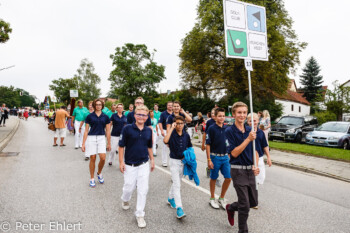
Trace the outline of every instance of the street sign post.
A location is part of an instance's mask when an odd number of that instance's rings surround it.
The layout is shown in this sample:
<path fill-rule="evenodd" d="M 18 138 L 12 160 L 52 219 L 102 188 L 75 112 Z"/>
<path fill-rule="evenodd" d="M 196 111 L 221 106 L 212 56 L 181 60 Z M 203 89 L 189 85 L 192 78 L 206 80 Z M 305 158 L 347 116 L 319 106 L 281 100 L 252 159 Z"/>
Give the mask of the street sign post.
<path fill-rule="evenodd" d="M 78 97 L 78 90 L 70 90 L 70 96 L 71 98 Z"/>
<path fill-rule="evenodd" d="M 51 100 L 54 104 L 55 103 L 57 102 L 57 98 L 55 96 L 51 96 Z"/>
<path fill-rule="evenodd" d="M 254 132 L 253 105 L 251 82 L 251 76 L 250 72 L 253 71 L 253 60 L 257 60 L 268 61 L 267 33 L 266 24 L 266 11 L 264 7 L 259 6 L 243 2 L 232 0 L 223 0 L 224 14 L 225 41 L 226 49 L 226 58 L 236 58 L 245 60 L 245 67 L 248 72 L 249 95 L 250 103 L 252 129 Z M 256 159 L 256 150 L 255 139 L 253 142 L 253 157 L 254 165 L 257 169 L 258 165 Z M 256 188 L 258 191 L 258 186 L 256 182 Z"/>

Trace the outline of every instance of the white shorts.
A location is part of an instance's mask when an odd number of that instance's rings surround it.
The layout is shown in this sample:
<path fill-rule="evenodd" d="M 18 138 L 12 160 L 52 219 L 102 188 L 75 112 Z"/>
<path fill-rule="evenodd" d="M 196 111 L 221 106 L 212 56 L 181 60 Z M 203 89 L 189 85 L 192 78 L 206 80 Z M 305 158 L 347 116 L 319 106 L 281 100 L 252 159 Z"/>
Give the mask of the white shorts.
<path fill-rule="evenodd" d="M 61 138 L 65 138 L 66 136 L 66 128 L 56 128 L 55 135 L 54 137 L 56 138 L 60 137 Z"/>
<path fill-rule="evenodd" d="M 85 155 L 86 157 L 90 157 L 91 155 L 102 154 L 106 154 L 106 140 L 104 135 L 90 135 L 92 136 L 88 136 L 86 141 L 85 148 L 86 152 Z"/>

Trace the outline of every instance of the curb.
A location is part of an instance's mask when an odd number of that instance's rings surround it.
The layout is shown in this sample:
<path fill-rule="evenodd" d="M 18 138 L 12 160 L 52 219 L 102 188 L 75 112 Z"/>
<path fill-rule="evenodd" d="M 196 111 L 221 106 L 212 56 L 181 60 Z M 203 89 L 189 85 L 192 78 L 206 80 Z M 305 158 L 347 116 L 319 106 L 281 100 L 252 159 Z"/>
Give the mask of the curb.
<path fill-rule="evenodd" d="M 17 122 L 15 126 L 12 130 L 6 137 L 5 139 L 0 142 L 0 152 L 6 147 L 11 140 L 13 136 L 14 136 L 18 129 L 20 124 L 20 121 L 17 117 Z"/>
<path fill-rule="evenodd" d="M 350 179 L 349 179 L 331 174 L 310 168 L 303 167 L 294 165 L 295 164 L 284 163 L 272 160 L 271 160 L 274 166 L 275 165 L 287 168 L 300 171 L 307 173 L 309 173 L 326 177 L 335 179 L 346 182 L 350 183 Z M 201 148 L 201 146 L 193 144 L 197 147 L 200 148 Z M 266 163 L 266 158 L 265 161 Z"/>

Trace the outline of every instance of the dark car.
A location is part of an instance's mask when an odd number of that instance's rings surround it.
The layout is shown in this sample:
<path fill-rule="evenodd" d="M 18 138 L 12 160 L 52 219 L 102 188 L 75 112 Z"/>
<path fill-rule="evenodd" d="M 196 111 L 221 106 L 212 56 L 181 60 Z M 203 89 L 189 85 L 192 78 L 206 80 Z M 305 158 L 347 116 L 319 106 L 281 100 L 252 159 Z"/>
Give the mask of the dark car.
<path fill-rule="evenodd" d="M 296 116 L 283 116 L 277 123 L 271 127 L 271 131 L 269 133 L 269 139 L 271 140 L 275 139 L 289 141 L 301 142 L 305 142 L 306 135 L 310 132 L 314 130 L 318 125 L 317 117 L 309 116 L 300 117 Z"/>
<path fill-rule="evenodd" d="M 234 124 L 235 120 L 233 117 L 226 116 L 225 118 L 224 125 L 226 125 L 230 126 Z"/>

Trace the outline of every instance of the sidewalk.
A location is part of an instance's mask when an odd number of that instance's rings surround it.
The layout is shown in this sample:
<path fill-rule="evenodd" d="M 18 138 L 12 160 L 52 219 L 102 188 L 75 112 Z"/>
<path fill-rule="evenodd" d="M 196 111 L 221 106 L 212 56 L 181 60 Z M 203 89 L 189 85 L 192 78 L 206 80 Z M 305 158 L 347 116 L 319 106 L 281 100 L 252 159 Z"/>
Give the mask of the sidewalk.
<path fill-rule="evenodd" d="M 284 152 L 272 149 L 271 148 L 270 154 L 273 165 L 276 165 L 298 170 L 305 172 L 311 173 L 328 177 L 344 181 L 350 183 L 350 163 L 322 158 L 304 155 L 290 152 Z M 192 144 L 195 146 L 200 147 L 202 146 L 198 143 L 198 139 L 192 139 Z"/>
<path fill-rule="evenodd" d="M 5 148 L 16 132 L 19 126 L 20 122 L 20 120 L 15 116 L 9 116 L 9 119 L 6 120 L 6 127 L 0 127 L 0 152 Z"/>

